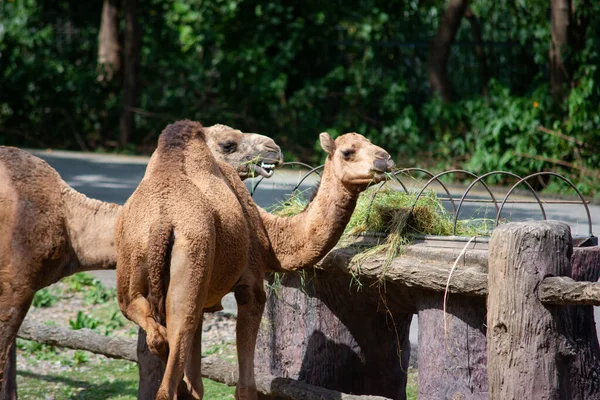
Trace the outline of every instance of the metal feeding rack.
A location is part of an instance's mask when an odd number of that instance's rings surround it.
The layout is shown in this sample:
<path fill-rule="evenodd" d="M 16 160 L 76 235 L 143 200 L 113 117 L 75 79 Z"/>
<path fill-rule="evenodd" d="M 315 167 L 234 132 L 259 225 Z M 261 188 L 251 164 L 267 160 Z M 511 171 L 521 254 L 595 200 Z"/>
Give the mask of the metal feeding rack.
<path fill-rule="evenodd" d="M 494 226 L 498 226 L 501 220 L 503 210 L 507 204 L 537 204 L 543 220 L 548 220 L 545 205 L 580 205 L 584 207 L 587 220 L 587 234 L 573 236 L 573 243 L 574 247 L 598 246 L 598 238 L 593 235 L 593 229 L 589 203 L 573 183 L 567 178 L 560 174 L 553 172 L 538 172 L 523 177 L 508 171 L 494 171 L 479 175 L 466 170 L 456 169 L 441 172 L 435 174 L 425 169 L 415 167 L 396 170 L 390 174 L 391 179 L 379 184 L 372 196 L 369 207 L 373 205 L 375 198 L 383 187 L 393 182 L 397 183 L 406 194 L 410 194 L 406 180 L 415 181 L 415 173 L 424 175 L 429 178 L 416 192 L 416 196 L 410 209 L 411 215 L 417 202 L 430 186 L 437 184 L 441 187 L 446 197 L 438 197 L 439 200 L 448 204 L 453 213 L 453 236 L 434 236 L 428 235 L 416 236 L 418 241 L 429 245 L 446 247 L 449 243 L 454 247 L 458 244 L 471 240 L 469 238 L 456 235 L 457 226 L 464 204 L 469 203 L 493 204 L 495 209 L 495 217 Z M 542 199 L 528 181 L 541 177 L 553 177 L 559 179 L 570 187 L 575 195 L 575 200 L 549 199 Z M 509 189 L 500 201 L 484 180 L 492 176 L 508 177 L 516 181 Z M 289 194 L 293 195 L 310 176 L 315 175 L 320 178 L 324 165 L 314 167 L 308 164 L 299 162 L 286 162 L 282 167 L 298 167 L 307 169 Z M 460 197 L 452 194 L 447 184 L 442 181 L 444 177 L 461 174 L 472 179 Z M 474 198 L 468 196 L 478 183 L 489 198 Z M 531 197 L 527 199 L 515 199 L 511 197 L 519 186 L 525 187 L 525 193 L 529 193 Z M 472 248 L 486 248 L 490 237 L 477 237 L 473 242 Z M 254 195 L 256 191 L 264 180 L 263 176 L 251 186 L 251 194 Z"/>

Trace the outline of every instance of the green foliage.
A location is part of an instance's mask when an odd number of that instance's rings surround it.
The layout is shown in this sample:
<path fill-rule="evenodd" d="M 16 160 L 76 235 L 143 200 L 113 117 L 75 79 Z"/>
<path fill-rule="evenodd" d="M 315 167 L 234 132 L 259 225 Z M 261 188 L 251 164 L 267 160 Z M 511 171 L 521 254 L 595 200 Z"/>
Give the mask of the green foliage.
<path fill-rule="evenodd" d="M 447 2 L 441 0 L 351 1 L 215 0 L 151 0 L 138 9 L 142 23 L 140 89 L 136 118 L 137 130 L 130 145 L 118 151 L 130 152 L 151 149 L 165 123 L 182 118 L 198 119 L 206 124 L 221 123 L 273 136 L 285 150 L 306 161 L 318 162 L 324 154 L 314 147 L 318 132 L 359 132 L 388 149 L 400 166 L 431 164 L 444 168 L 462 166 L 481 172 L 505 168 L 521 175 L 551 169 L 568 174 L 584 192 L 592 194 L 598 186 L 597 168 L 599 152 L 595 143 L 600 131 L 600 2 L 587 2 L 584 8 L 575 0 L 576 21 L 588 21 L 586 30 L 564 54 L 573 77 L 568 99 L 553 102 L 549 95 L 548 56 L 550 29 L 547 0 L 531 0 L 526 2 L 473 0 L 469 5 L 480 19 L 490 78 L 489 98 L 483 97 L 479 61 L 475 53 L 470 23 L 463 18 L 449 59 L 448 74 L 460 101 L 445 105 L 431 94 L 428 83 L 428 50 Z M 115 150 L 121 107 L 121 80 L 109 85 L 97 81 L 97 41 L 102 2 L 12 0 L 0 4 L 0 144 L 45 147 L 81 148 L 81 144 L 100 151 Z M 537 130 L 541 126 L 569 137 L 571 141 Z"/>
<path fill-rule="evenodd" d="M 93 276 L 88 273 L 82 272 L 66 277 L 61 281 L 67 285 L 67 291 L 72 292 L 79 292 L 92 286 L 93 286 L 95 281 L 97 281 Z"/>
<path fill-rule="evenodd" d="M 35 293 L 32 303 L 33 307 L 50 307 L 54 305 L 58 301 L 58 297 L 56 295 L 51 289 L 47 288 L 43 288 Z"/>
<path fill-rule="evenodd" d="M 77 330 L 85 328 L 90 329 L 96 329 L 100 325 L 100 321 L 93 317 L 83 313 L 82 311 L 78 311 L 76 318 L 69 320 L 69 324 L 72 330 Z"/>

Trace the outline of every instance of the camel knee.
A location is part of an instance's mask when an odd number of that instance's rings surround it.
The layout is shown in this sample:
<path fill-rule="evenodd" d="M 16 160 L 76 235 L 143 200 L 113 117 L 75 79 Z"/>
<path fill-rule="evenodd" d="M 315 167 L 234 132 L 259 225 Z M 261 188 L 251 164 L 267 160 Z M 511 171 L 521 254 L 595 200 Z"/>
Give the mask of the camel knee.
<path fill-rule="evenodd" d="M 149 350 L 154 354 L 160 358 L 166 364 L 168 357 L 169 347 L 166 328 L 161 325 L 157 324 L 150 324 L 156 326 L 151 326 L 146 333 L 146 340 Z"/>
<path fill-rule="evenodd" d="M 247 285 L 240 285 L 235 288 L 234 293 L 236 301 L 239 306 L 256 305 L 261 308 L 265 306 L 266 300 L 266 294 L 262 286 L 258 286 L 251 287 Z"/>

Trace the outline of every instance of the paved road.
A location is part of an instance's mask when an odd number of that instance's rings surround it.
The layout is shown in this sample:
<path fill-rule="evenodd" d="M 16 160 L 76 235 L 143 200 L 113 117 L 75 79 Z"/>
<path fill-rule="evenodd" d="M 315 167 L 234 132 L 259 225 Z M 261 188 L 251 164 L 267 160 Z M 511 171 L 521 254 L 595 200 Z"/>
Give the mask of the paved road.
<path fill-rule="evenodd" d="M 139 157 L 54 151 L 30 151 L 44 159 L 59 172 L 65 181 L 77 190 L 90 197 L 119 204 L 123 204 L 135 189 L 142 178 L 148 161 L 148 157 Z M 271 179 L 263 181 L 255 192 L 254 199 L 260 207 L 268 207 L 285 198 L 302 177 L 304 173 L 288 170 L 277 172 Z M 587 235 L 589 230 L 585 208 L 580 205 L 548 205 L 546 208 L 548 219 L 556 219 L 566 222 L 571 226 L 573 235 Z M 502 216 L 511 220 L 541 219 L 539 208 L 536 204 L 508 204 Z M 496 216 L 492 205 L 468 204 L 461 213 L 461 217 L 489 217 Z M 115 286 L 115 271 L 102 271 L 94 274 L 106 284 Z M 590 206 L 594 231 L 600 231 L 600 206 Z M 412 324 L 410 338 L 414 344 L 417 340 L 417 322 L 415 317 Z M 309 190 L 317 183 L 314 177 L 305 181 L 301 188 Z M 231 297 L 224 304 L 227 310 L 235 313 L 235 302 Z M 462 194 L 464 187 L 451 187 L 451 193 L 455 196 Z M 475 197 L 486 197 L 486 193 L 479 190 L 473 192 Z M 600 322 L 600 308 L 596 308 L 596 320 Z M 245 182 L 249 188 L 257 182 L 249 180 Z M 502 198 L 503 194 L 495 190 L 497 197 Z M 415 186 L 422 185 L 422 182 L 415 182 Z M 446 207 L 450 207 L 449 202 Z"/>

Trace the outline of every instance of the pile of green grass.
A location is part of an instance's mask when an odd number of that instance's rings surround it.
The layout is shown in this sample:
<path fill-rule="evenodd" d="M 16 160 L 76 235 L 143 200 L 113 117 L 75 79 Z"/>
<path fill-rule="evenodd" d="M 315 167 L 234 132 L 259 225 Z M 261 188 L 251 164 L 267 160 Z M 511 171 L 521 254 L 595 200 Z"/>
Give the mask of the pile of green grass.
<path fill-rule="evenodd" d="M 387 188 L 372 187 L 360 195 L 354 212 L 346 228 L 344 235 L 348 237 L 355 236 L 371 232 L 387 234 L 383 242 L 364 252 L 369 255 L 383 251 L 391 258 L 400 255 L 406 245 L 410 243 L 415 236 L 424 235 L 453 236 L 453 215 L 448 212 L 434 192 L 424 192 L 416 202 L 416 193 L 406 193 Z M 307 207 L 308 201 L 302 193 L 297 193 L 274 206 L 271 211 L 276 215 L 289 217 L 300 213 Z M 458 220 L 456 235 L 469 237 L 476 236 L 489 236 L 491 229 L 491 220 Z"/>

